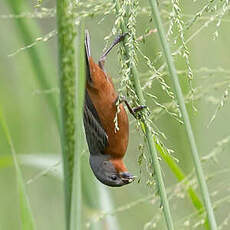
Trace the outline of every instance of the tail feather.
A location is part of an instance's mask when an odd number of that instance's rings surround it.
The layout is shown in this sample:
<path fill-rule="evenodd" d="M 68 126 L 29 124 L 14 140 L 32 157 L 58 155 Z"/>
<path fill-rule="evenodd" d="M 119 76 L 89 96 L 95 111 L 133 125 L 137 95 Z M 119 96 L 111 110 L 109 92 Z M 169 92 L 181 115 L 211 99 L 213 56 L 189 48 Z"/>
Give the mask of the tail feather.
<path fill-rule="evenodd" d="M 89 59 L 90 55 L 91 57 L 90 44 L 90 36 L 88 30 L 85 30 L 85 46 L 87 58 Z"/>
<path fill-rule="evenodd" d="M 92 82 L 92 80 L 90 74 L 90 67 L 89 58 L 91 57 L 90 46 L 90 36 L 88 30 L 85 30 L 85 45 L 86 61 L 86 78 L 88 82 Z"/>

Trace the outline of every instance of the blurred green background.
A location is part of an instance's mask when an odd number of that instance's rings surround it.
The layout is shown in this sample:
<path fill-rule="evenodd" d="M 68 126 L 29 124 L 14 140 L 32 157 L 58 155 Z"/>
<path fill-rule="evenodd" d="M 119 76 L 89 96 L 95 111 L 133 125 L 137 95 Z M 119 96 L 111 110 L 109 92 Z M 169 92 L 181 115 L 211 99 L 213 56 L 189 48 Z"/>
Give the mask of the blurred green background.
<path fill-rule="evenodd" d="M 59 105 L 57 54 L 56 23 L 55 13 L 49 9 L 55 9 L 55 0 L 44 0 L 39 8 L 34 7 L 40 2 L 34 1 L 16 1 L 6 0 L 0 2 L 0 26 L 1 30 L 0 57 L 0 106 L 10 130 L 16 152 L 19 158 L 37 229 L 64 229 L 64 201 L 61 171 L 61 150 L 55 110 Z M 190 28 L 184 30 L 185 40 L 190 39 L 187 45 L 189 52 L 190 65 L 193 71 L 194 105 L 197 111 L 192 106 L 191 99 L 187 105 L 204 170 L 215 211 L 218 225 L 221 229 L 229 229 L 230 210 L 229 199 L 230 189 L 229 170 L 230 158 L 229 107 L 230 67 L 229 25 L 230 21 L 229 12 L 225 12 L 223 7 L 226 1 L 214 1 L 213 7 L 203 12 L 201 17 L 197 17 Z M 146 184 L 149 178 L 149 174 L 146 169 L 146 160 L 139 166 L 138 161 L 140 154 L 139 145 L 144 143 L 142 135 L 137 129 L 132 117 L 130 116 L 131 125 L 129 146 L 125 160 L 128 170 L 139 177 L 133 184 L 120 188 L 108 188 L 96 181 L 89 167 L 88 160 L 89 153 L 86 146 L 82 157 L 83 173 L 82 183 L 83 215 L 83 229 L 120 229 L 124 230 L 155 229 L 166 229 L 161 213 L 160 204 L 154 184 L 150 186 Z M 176 112 L 168 105 L 172 100 L 162 88 L 155 76 L 151 86 L 144 91 L 156 96 L 157 105 L 152 98 L 146 95 L 146 103 L 153 115 L 153 121 L 157 129 L 164 134 L 166 138 L 161 137 L 162 141 L 166 146 L 174 151 L 173 156 L 178 160 L 178 164 L 184 171 L 186 175 L 193 172 L 189 179 L 195 190 L 199 193 L 194 175 L 191 154 L 184 128 L 173 116 L 166 112 L 158 110 L 164 105 L 171 112 Z M 0 230 L 18 230 L 20 223 L 15 173 L 15 169 L 7 142 L 1 127 L 0 130 Z M 162 160 L 161 165 L 176 229 L 201 229 L 200 218 L 184 190 L 166 164 Z M 85 23 L 91 35 L 92 52 L 94 59 L 98 60 L 105 45 L 104 37 L 111 32 L 115 19 L 113 14 L 103 15 L 110 1 L 85 1 L 85 9 L 89 12 L 95 11 L 93 15 L 84 17 Z M 154 64 L 155 68 L 159 68 L 164 62 L 164 58 L 159 58 L 160 47 L 157 33 L 153 32 L 145 38 L 144 42 L 139 42 L 139 48 Z M 140 1 L 140 7 L 137 18 L 137 38 L 155 28 L 150 16 L 148 5 L 148 1 Z M 204 8 L 210 1 L 190 1 L 186 0 L 180 4 L 185 28 L 198 12 Z M 174 56 L 184 94 L 187 95 L 191 90 L 187 76 L 187 67 L 183 54 Z M 118 90 L 120 65 L 115 48 L 107 59 L 105 68 L 113 77 Z M 138 52 L 138 65 L 142 86 L 146 83 L 153 74 L 148 74 L 149 69 L 143 56 Z M 171 23 L 169 15 L 172 10 L 171 1 L 160 1 L 160 7 L 166 30 Z M 169 39 L 173 52 L 181 45 L 180 34 L 175 26 Z M 20 23 L 25 23 L 30 29 L 32 37 L 27 36 Z M 162 70 L 163 78 L 170 87 L 171 82 L 166 70 Z M 215 112 L 215 120 L 207 127 Z M 38 54 L 38 59 L 33 59 L 34 51 Z M 82 9 L 75 12 L 84 16 Z M 49 101 L 52 96 L 54 108 Z M 41 75 L 45 76 L 40 85 Z M 147 155 L 147 147 L 142 152 Z M 40 69 L 41 73 L 36 72 L 36 68 Z M 221 24 L 217 25 L 220 18 Z M 32 48 L 26 47 L 32 44 Z"/>

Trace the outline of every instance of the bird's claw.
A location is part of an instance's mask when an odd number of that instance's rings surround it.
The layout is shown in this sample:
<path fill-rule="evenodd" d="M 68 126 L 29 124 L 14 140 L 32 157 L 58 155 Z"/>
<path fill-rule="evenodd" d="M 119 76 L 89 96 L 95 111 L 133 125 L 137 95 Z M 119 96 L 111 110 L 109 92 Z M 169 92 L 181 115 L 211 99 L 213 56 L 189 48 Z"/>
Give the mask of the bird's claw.
<path fill-rule="evenodd" d="M 114 43 L 116 43 L 116 44 L 124 40 L 124 39 L 128 34 L 128 32 L 124 32 L 126 33 L 120 35 L 115 39 Z"/>

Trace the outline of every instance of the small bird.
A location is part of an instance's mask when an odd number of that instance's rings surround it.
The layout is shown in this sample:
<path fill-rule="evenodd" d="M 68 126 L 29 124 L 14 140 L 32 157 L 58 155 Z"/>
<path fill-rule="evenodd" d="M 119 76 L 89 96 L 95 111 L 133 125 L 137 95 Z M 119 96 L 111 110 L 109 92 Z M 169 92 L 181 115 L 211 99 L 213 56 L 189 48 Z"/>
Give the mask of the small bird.
<path fill-rule="evenodd" d="M 106 57 L 115 45 L 122 41 L 127 34 L 122 35 L 116 38 L 113 43 L 105 53 L 101 57 L 97 65 L 91 56 L 90 45 L 90 38 L 89 33 L 86 29 L 85 34 L 86 69 L 86 84 L 84 108 L 84 125 L 87 142 L 90 154 L 89 162 L 92 170 L 97 179 L 106 185 L 114 187 L 122 186 L 130 183 L 134 181 L 135 177 L 128 172 L 123 160 L 125 154 L 127 149 L 129 137 L 129 124 L 128 117 L 122 102 L 124 102 L 134 117 L 136 117 L 136 112 L 146 107 L 144 106 L 140 106 L 133 109 L 131 108 L 125 98 L 121 98 L 115 90 L 111 77 L 104 71 L 104 65 Z M 114 119 L 117 113 L 119 130 L 115 131 L 115 124 Z M 117 106 L 119 106 L 119 114 L 117 111 Z"/>

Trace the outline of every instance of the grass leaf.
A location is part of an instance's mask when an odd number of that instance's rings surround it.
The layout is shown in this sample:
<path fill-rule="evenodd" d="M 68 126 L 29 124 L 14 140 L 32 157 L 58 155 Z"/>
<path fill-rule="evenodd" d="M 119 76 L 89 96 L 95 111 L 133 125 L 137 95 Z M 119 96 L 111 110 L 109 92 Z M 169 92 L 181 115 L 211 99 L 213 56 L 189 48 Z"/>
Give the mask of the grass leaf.
<path fill-rule="evenodd" d="M 72 189 L 71 204 L 71 211 L 70 230 L 81 230 L 81 202 L 82 204 L 81 197 L 81 157 L 84 149 L 83 126 L 83 107 L 85 87 L 85 55 L 84 40 L 85 36 L 83 23 L 78 26 L 77 30 L 76 49 L 76 69 L 77 67 L 76 76 L 76 95 L 75 118 L 75 144 L 74 165 L 74 169 Z"/>
<path fill-rule="evenodd" d="M 11 151 L 15 166 L 16 172 L 16 178 L 18 190 L 19 200 L 20 213 L 21 227 L 22 230 L 33 230 L 35 229 L 34 220 L 32 212 L 30 205 L 28 196 L 26 192 L 26 188 L 21 170 L 19 165 L 18 162 L 12 139 L 10 135 L 9 129 L 1 111 L 0 109 L 0 123 L 7 140 L 9 147 Z"/>

